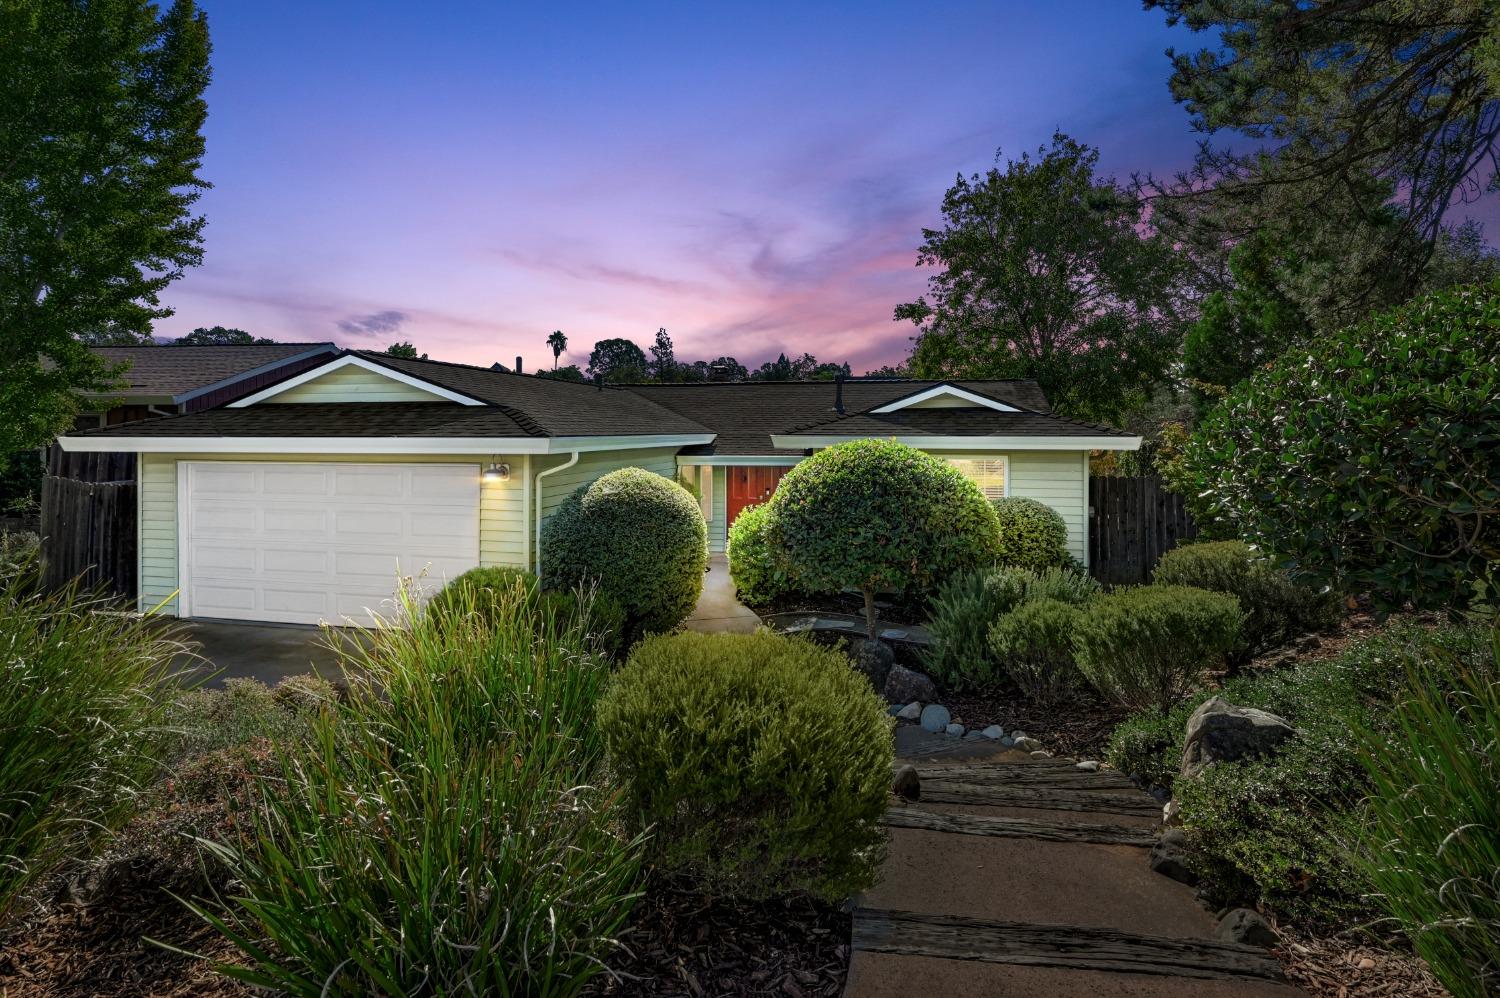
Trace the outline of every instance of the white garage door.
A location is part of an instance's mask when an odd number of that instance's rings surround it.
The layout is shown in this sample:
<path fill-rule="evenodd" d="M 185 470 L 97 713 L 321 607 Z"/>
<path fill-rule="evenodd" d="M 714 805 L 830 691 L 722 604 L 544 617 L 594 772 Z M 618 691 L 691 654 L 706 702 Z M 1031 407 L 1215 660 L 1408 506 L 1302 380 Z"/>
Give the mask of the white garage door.
<path fill-rule="evenodd" d="M 420 584 L 429 592 L 478 563 L 479 473 L 475 465 L 188 462 L 180 466 L 182 589 L 190 616 L 300 623 L 370 621 L 372 612 L 389 617 L 399 576 L 427 574 Z"/>

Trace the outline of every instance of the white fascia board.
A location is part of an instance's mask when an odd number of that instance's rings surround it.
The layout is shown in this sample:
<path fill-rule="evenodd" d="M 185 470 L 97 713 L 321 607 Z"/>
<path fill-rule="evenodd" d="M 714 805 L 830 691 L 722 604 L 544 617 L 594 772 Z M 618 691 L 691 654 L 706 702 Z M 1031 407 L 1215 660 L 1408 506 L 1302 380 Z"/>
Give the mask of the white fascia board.
<path fill-rule="evenodd" d="M 924 450 L 983 451 L 1056 450 L 1105 450 L 1134 451 L 1140 448 L 1143 439 L 1139 436 L 942 436 L 897 435 L 874 437 L 859 437 L 853 436 L 772 434 L 772 446 L 783 449 L 822 448 L 859 439 L 891 439 Z"/>
<path fill-rule="evenodd" d="M 557 437 L 546 441 L 548 446 L 544 453 L 563 453 L 626 450 L 668 447 L 684 447 L 711 444 L 716 438 L 716 434 L 676 434 L 672 435 L 638 435 Z"/>
<path fill-rule="evenodd" d="M 696 456 L 692 455 L 678 455 L 677 463 L 681 466 L 793 466 L 806 459 L 804 455 L 745 455 L 739 456 L 729 455 Z"/>
<path fill-rule="evenodd" d="M 1019 412 L 1017 408 L 972 392 L 955 385 L 944 383 L 908 396 L 898 399 L 868 411 L 875 414 L 894 412 L 939 396 L 950 396 L 960 398 L 977 406 L 1005 412 Z"/>
<path fill-rule="evenodd" d="M 474 455 L 548 453 L 547 438 L 486 437 L 476 438 L 444 437 L 273 437 L 61 436 L 56 441 L 65 452 L 199 453 L 206 454 L 263 454 L 273 458 L 279 454 L 470 454 Z"/>
<path fill-rule="evenodd" d="M 344 355 L 328 363 L 315 367 L 253 394 L 228 404 L 227 408 L 239 408 L 249 406 L 272 398 L 286 391 L 348 366 L 355 366 L 459 404 L 471 406 L 483 406 L 488 404 L 431 382 L 353 355 Z"/>
<path fill-rule="evenodd" d="M 275 361 L 264 364 L 205 386 L 197 388 L 173 397 L 170 401 L 180 404 L 251 378 L 272 372 L 279 368 L 322 354 L 338 354 L 338 348 L 329 343 Z"/>

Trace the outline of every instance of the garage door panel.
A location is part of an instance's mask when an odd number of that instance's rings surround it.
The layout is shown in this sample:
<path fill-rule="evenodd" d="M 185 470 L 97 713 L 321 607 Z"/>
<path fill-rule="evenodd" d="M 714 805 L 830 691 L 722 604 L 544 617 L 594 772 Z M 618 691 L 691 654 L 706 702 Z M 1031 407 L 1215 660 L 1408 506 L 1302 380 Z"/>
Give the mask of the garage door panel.
<path fill-rule="evenodd" d="M 229 469 L 208 462 L 186 462 L 185 467 L 188 558 L 185 585 L 189 614 L 304 623 L 369 621 L 371 612 L 389 616 L 396 608 L 393 598 L 401 576 L 428 575 L 418 588 L 429 593 L 479 562 L 479 467 L 472 465 L 361 465 L 245 463 Z"/>

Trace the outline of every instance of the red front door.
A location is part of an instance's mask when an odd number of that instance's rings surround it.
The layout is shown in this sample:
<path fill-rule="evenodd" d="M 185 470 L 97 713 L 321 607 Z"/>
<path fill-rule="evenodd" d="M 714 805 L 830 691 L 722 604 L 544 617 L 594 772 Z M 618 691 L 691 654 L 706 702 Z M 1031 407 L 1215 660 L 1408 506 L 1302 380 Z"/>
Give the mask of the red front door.
<path fill-rule="evenodd" d="M 774 492 L 780 480 L 789 469 L 785 466 L 732 466 L 727 469 L 726 503 L 727 525 L 732 525 L 739 514 L 745 507 L 764 502 Z"/>

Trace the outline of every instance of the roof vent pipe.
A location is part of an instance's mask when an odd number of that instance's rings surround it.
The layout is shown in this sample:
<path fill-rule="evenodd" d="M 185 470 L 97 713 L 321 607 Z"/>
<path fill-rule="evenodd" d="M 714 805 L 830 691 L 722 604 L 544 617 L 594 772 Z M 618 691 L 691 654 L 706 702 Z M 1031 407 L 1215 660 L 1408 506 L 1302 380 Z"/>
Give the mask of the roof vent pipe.
<path fill-rule="evenodd" d="M 517 374 L 523 374 L 522 357 L 518 355 L 516 358 L 515 363 L 514 372 Z"/>
<path fill-rule="evenodd" d="M 844 414 L 843 399 L 843 391 L 845 378 L 843 374 L 837 374 L 834 379 L 836 391 L 834 409 L 837 413 Z"/>

